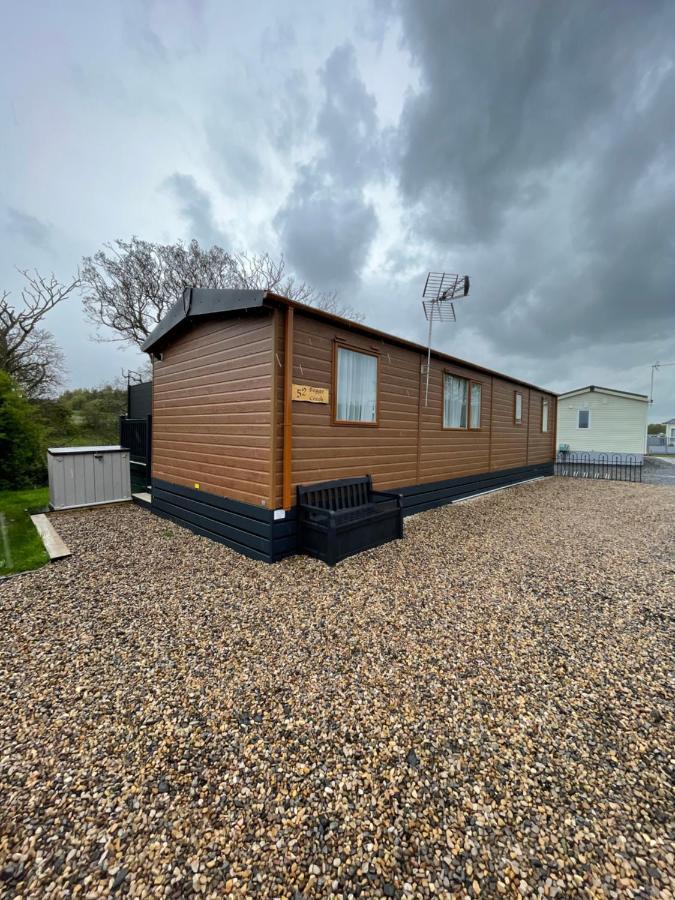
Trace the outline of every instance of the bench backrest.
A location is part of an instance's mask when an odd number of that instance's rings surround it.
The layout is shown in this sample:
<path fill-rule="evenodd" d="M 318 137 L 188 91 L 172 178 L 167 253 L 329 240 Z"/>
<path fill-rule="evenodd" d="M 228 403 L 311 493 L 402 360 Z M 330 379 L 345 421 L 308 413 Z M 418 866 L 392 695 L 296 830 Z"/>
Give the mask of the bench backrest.
<path fill-rule="evenodd" d="M 299 504 L 318 507 L 323 509 L 338 510 L 349 509 L 368 504 L 372 485 L 371 475 L 360 477 L 331 481 L 309 485 L 299 485 L 297 491 Z"/>

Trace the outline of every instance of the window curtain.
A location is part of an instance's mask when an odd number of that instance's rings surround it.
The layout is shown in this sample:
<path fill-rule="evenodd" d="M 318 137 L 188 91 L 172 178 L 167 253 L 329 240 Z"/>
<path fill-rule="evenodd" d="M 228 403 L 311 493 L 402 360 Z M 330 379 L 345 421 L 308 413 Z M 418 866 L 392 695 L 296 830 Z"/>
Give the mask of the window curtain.
<path fill-rule="evenodd" d="M 464 379 L 455 377 L 447 374 L 445 378 L 444 403 L 444 426 L 448 427 L 467 428 L 467 416 L 468 382 Z"/>
<path fill-rule="evenodd" d="M 471 407 L 470 416 L 471 428 L 480 428 L 481 397 L 482 393 L 481 385 L 475 383 L 471 385 Z"/>
<path fill-rule="evenodd" d="M 339 347 L 337 365 L 337 388 L 336 417 L 338 421 L 376 422 L 377 376 L 377 357 Z"/>

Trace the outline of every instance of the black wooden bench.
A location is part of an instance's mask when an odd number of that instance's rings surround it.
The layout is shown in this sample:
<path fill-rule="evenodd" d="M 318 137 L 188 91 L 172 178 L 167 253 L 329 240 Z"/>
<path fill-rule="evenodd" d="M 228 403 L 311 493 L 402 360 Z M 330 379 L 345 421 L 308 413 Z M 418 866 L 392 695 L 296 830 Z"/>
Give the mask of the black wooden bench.
<path fill-rule="evenodd" d="M 351 555 L 403 536 L 403 519 L 400 495 L 394 493 L 373 491 L 371 475 L 359 477 L 298 486 L 298 549 L 331 565 Z"/>

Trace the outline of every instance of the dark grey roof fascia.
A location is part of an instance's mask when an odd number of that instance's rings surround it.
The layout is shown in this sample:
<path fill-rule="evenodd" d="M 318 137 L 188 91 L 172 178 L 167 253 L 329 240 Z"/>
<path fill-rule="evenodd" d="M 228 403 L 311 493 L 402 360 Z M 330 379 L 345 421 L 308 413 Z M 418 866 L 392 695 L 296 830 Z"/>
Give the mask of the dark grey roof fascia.
<path fill-rule="evenodd" d="M 143 344 L 141 349 L 148 352 L 161 343 L 185 321 L 264 307 L 266 300 L 299 310 L 303 313 L 384 341 L 389 341 L 425 354 L 428 350 L 425 346 L 344 318 L 320 309 L 289 299 L 270 291 L 235 289 L 211 289 L 187 288 L 184 292 L 183 299 L 173 306 L 167 315 L 157 326 Z M 557 397 L 556 393 L 520 379 L 432 349 L 432 354 L 435 358 L 448 361 L 452 364 L 469 368 Z"/>
<path fill-rule="evenodd" d="M 558 395 L 560 398 L 564 398 L 570 395 L 586 391 L 594 392 L 598 391 L 603 392 L 607 392 L 617 394 L 648 400 L 648 396 L 649 395 L 626 391 L 621 389 L 602 387 L 597 385 L 588 385 L 579 388 L 564 392 Z"/>
<path fill-rule="evenodd" d="M 267 292 L 258 290 L 185 288 L 182 299 L 174 305 L 146 339 L 141 348 L 144 352 L 149 352 L 179 326 L 183 321 L 261 307 Z"/>

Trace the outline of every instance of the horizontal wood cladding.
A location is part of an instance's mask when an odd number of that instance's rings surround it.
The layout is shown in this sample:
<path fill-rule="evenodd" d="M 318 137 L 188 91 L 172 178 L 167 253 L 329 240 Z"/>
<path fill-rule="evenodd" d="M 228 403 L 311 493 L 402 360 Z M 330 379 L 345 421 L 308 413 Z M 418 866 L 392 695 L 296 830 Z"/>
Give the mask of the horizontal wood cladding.
<path fill-rule="evenodd" d="M 555 398 L 483 372 L 435 358 L 431 362 L 428 403 L 425 403 L 425 377 L 422 370 L 427 358 L 421 353 L 295 313 L 293 382 L 328 389 L 331 404 L 293 402 L 293 485 L 371 473 L 376 488 L 385 489 L 465 478 L 491 471 L 510 471 L 552 460 L 554 435 L 541 435 L 541 397 L 548 396 L 551 403 L 549 422 L 552 430 Z M 332 423 L 331 410 L 334 389 L 333 356 L 335 340 L 341 345 L 379 354 L 378 425 L 367 427 Z M 443 427 L 443 384 L 445 372 L 481 384 L 481 407 L 480 428 L 452 429 Z M 275 504 L 281 503 L 281 414 L 277 424 L 277 449 L 275 459 Z M 522 424 L 514 422 L 515 391 L 522 395 Z M 283 343 L 277 340 L 276 364 L 283 366 Z M 536 403 L 540 405 L 538 417 L 530 413 Z"/>
<path fill-rule="evenodd" d="M 420 443 L 418 483 L 446 480 L 474 474 L 489 470 L 491 378 L 466 368 L 451 365 L 432 358 L 429 376 L 428 402 L 426 402 L 426 375 L 420 377 Z M 481 404 L 480 429 L 452 429 L 443 427 L 444 386 L 445 373 L 460 377 L 481 385 Z"/>
<path fill-rule="evenodd" d="M 530 410 L 528 446 L 528 464 L 538 464 L 546 462 L 554 458 L 555 454 L 555 428 L 557 411 L 555 398 L 538 391 L 530 390 L 529 401 Z M 549 405 L 548 416 L 548 432 L 542 432 L 543 403 L 546 399 Z"/>
<path fill-rule="evenodd" d="M 155 360 L 153 383 L 153 478 L 192 489 L 197 482 L 202 491 L 260 506 L 269 506 L 272 501 L 273 432 L 274 333 L 272 312 L 266 311 L 234 319 L 205 321 L 180 336 L 165 349 L 161 360 Z"/>
<path fill-rule="evenodd" d="M 296 312 L 294 350 L 293 382 L 328 389 L 331 404 L 293 402 L 293 488 L 299 484 L 367 474 L 373 475 L 373 486 L 380 489 L 417 482 L 417 427 L 420 353 L 390 343 L 343 329 Z M 377 353 L 379 358 L 378 424 L 374 426 L 332 424 L 333 380 L 332 373 L 335 338 L 341 339 L 350 348 Z"/>
<path fill-rule="evenodd" d="M 505 470 L 525 465 L 527 461 L 528 428 L 529 414 L 528 389 L 510 382 L 495 377 L 492 381 L 491 453 L 490 458 L 490 470 Z M 520 394 L 522 398 L 522 415 L 520 425 L 515 420 L 515 394 Z"/>
<path fill-rule="evenodd" d="M 293 401 L 292 458 L 292 504 L 298 484 L 372 474 L 375 487 L 383 490 L 418 486 L 436 502 L 448 501 L 468 478 L 482 486 L 484 473 L 506 473 L 513 478 L 527 467 L 532 471 L 554 459 L 556 399 L 547 394 L 465 366 L 432 357 L 427 403 L 425 399 L 424 353 L 375 336 L 365 335 L 295 310 L 292 383 L 328 390 L 329 403 Z M 232 318 L 207 320 L 171 341 L 154 367 L 153 408 L 153 480 L 192 490 L 197 482 L 202 492 L 264 508 L 277 508 L 283 505 L 284 310 L 266 309 Z M 377 424 L 364 425 L 333 422 L 335 346 L 375 353 L 378 359 Z M 481 385 L 480 428 L 465 429 L 443 427 L 443 385 L 446 372 Z M 549 400 L 549 432 L 541 432 L 543 397 Z M 514 422 L 516 391 L 522 396 L 522 424 Z M 177 500 L 165 498 L 176 515 Z"/>

